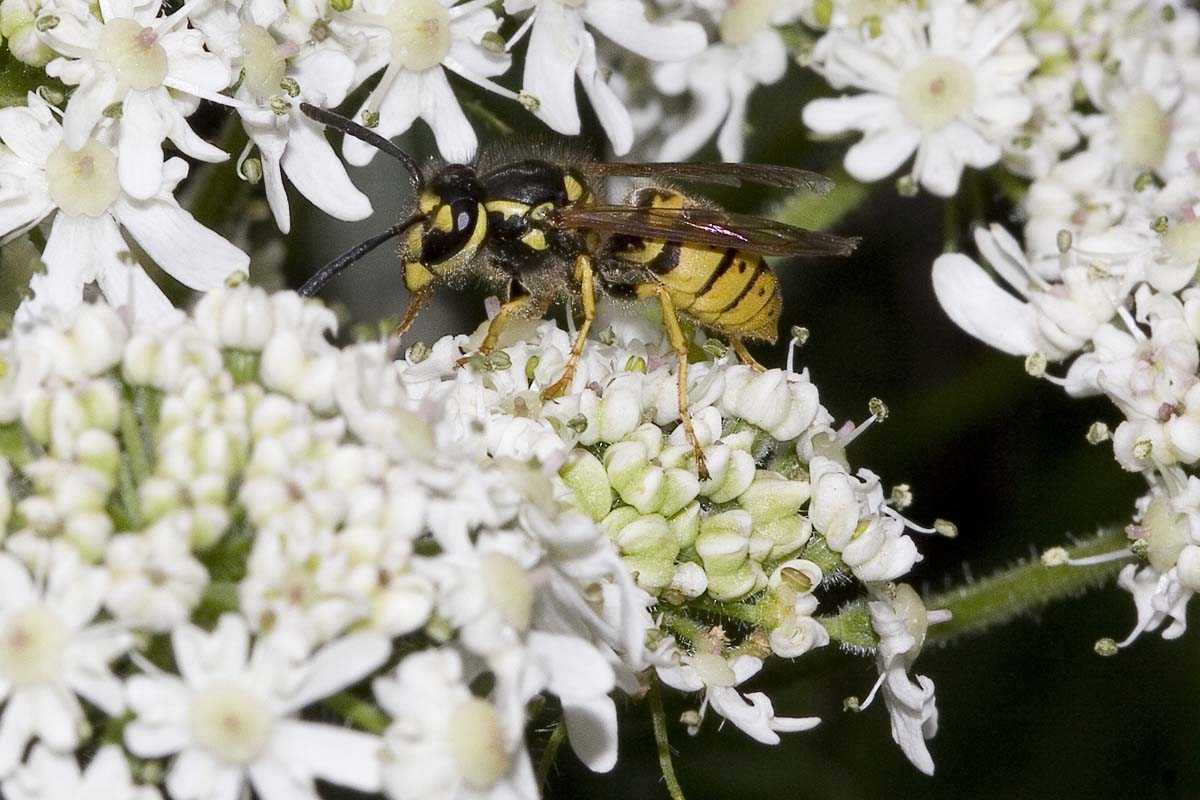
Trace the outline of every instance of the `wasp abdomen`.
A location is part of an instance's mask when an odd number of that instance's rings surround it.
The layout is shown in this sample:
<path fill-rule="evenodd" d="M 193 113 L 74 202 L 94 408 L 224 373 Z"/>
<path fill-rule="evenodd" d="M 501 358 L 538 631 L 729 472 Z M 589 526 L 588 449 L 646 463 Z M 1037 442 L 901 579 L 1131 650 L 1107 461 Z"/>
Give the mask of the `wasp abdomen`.
<path fill-rule="evenodd" d="M 734 248 L 722 248 L 623 235 L 613 237 L 609 246 L 610 257 L 646 268 L 666 287 L 677 310 L 707 327 L 744 338 L 775 340 L 782 304 L 775 275 L 761 256 Z M 649 187 L 635 192 L 632 204 L 644 207 L 682 208 L 699 205 L 696 201 L 680 193 L 657 187 Z"/>

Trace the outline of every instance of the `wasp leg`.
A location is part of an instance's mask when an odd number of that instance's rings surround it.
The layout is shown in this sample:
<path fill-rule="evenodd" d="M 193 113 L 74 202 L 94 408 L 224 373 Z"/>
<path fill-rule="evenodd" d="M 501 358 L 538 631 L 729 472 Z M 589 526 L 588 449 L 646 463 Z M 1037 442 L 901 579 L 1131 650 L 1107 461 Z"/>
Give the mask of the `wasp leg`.
<path fill-rule="evenodd" d="M 394 335 L 398 338 L 403 336 L 411 327 L 415 321 L 418 315 L 428 302 L 433 292 L 425 291 L 411 293 L 407 309 L 404 318 L 397 324 Z"/>
<path fill-rule="evenodd" d="M 682 329 L 672 301 L 665 286 L 658 284 L 638 284 L 635 288 L 636 295 L 640 298 L 656 297 L 660 304 L 669 341 L 678 361 L 678 402 L 682 424 L 694 450 L 699 478 L 707 480 L 709 475 L 704 454 L 696 433 L 688 406 L 687 387 L 688 355 L 688 343 Z"/>
<path fill-rule="evenodd" d="M 741 338 L 737 337 L 731 337 L 730 341 L 740 361 L 751 368 L 755 371 L 761 373 L 766 371 L 766 368 L 751 355 L 745 346 Z"/>
<path fill-rule="evenodd" d="M 560 378 L 542 392 L 542 399 L 549 401 L 559 396 L 569 388 L 574 377 L 578 361 L 586 344 L 586 338 L 595 318 L 595 302 L 594 279 L 591 258 L 586 255 L 580 255 L 576 261 L 575 267 L 576 277 L 581 286 L 581 297 L 584 319 L 579 329 L 566 366 Z"/>
<path fill-rule="evenodd" d="M 523 292 L 502 304 L 496 316 L 490 321 L 487 332 L 477 352 L 483 355 L 489 354 L 496 346 L 500 337 L 513 315 L 525 309 L 533 300 L 532 296 Z M 457 360 L 456 367 L 462 367 L 472 359 L 470 354 Z"/>

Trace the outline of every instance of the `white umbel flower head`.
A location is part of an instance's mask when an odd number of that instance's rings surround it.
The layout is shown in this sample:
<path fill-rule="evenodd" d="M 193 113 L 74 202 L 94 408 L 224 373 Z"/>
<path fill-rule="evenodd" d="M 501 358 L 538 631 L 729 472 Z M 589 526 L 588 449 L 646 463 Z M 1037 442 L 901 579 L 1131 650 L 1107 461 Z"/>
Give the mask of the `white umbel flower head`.
<path fill-rule="evenodd" d="M 1022 92 L 1022 84 L 1038 62 L 1023 46 L 1017 33 L 1025 14 L 1023 5 L 1012 0 L 983 8 L 958 0 L 934 0 L 926 13 L 905 4 L 881 16 L 881 35 L 872 38 L 862 29 L 835 29 L 826 34 L 815 49 L 813 65 L 835 88 L 856 87 L 865 93 L 809 102 L 803 111 L 804 123 L 819 134 L 835 134 L 858 130 L 865 136 L 848 150 L 844 163 L 849 174 L 862 181 L 878 180 L 892 174 L 916 152 L 912 178 L 934 195 L 950 196 L 956 193 L 964 167 L 984 168 L 999 161 L 1003 145 L 1032 113 L 1032 103 Z"/>
<path fill-rule="evenodd" d="M 120 625 L 96 622 L 106 584 L 104 571 L 82 565 L 75 550 L 58 542 L 47 553 L 45 586 L 36 585 L 27 567 L 8 554 L 0 554 L 0 585 L 4 586 L 0 610 L 0 675 L 5 703 L 0 716 L 0 775 L 7 775 L 20 761 L 27 744 L 34 737 L 57 752 L 72 752 L 79 744 L 86 725 L 84 710 L 77 697 L 81 696 L 110 716 L 118 716 L 125 707 L 120 684 L 108 666 L 132 646 L 134 638 Z"/>
<path fill-rule="evenodd" d="M 125 193 L 119 175 L 119 154 L 99 138 L 85 138 L 78 148 L 72 149 L 50 107 L 36 94 L 30 93 L 27 106 L 0 109 L 0 137 L 9 148 L 0 152 L 0 232 L 24 231 L 55 213 L 42 257 L 47 273 L 35 276 L 31 284 L 35 297 L 21 312 L 27 318 L 52 309 L 66 312 L 81 303 L 84 285 L 95 280 L 112 305 L 131 307 L 136 315 L 150 320 L 168 313 L 171 307 L 165 296 L 134 260 L 122 235 L 122 228 L 166 272 L 191 288 L 205 290 L 219 286 L 232 272 L 247 271 L 249 260 L 244 252 L 196 221 L 172 196 L 176 187 L 189 171 L 183 159 L 168 159 L 152 196 L 140 199 Z"/>
<path fill-rule="evenodd" d="M 378 791 L 381 784 L 377 737 L 340 727 L 303 721 L 295 715 L 305 707 L 367 676 L 385 661 L 391 649 L 385 637 L 361 633 L 336 641 L 298 663 L 261 641 L 251 650 L 249 630 L 241 616 L 224 615 L 211 634 L 188 624 L 175 628 L 171 636 L 174 655 L 180 674 L 154 673 L 131 676 L 127 683 L 128 703 L 135 716 L 125 730 L 125 743 L 131 752 L 146 759 L 176 755 L 165 784 L 172 797 L 182 800 L 237 800 L 248 783 L 262 800 L 317 799 L 313 780 L 319 778 L 364 792 Z"/>
<path fill-rule="evenodd" d="M 618 46 L 652 61 L 683 61 L 704 51 L 707 37 L 702 26 L 695 22 L 665 19 L 652 22 L 647 18 L 647 6 L 640 0 L 584 0 L 568 2 L 557 0 L 505 0 L 505 11 L 510 14 L 531 11 L 517 38 L 531 29 L 523 81 L 523 89 L 536 103 L 535 114 L 554 130 L 567 135 L 576 135 L 581 131 L 574 79 L 578 77 L 617 155 L 627 154 L 633 144 L 634 130 L 631 115 L 605 77 L 596 42 L 588 26 L 597 30 Z"/>
<path fill-rule="evenodd" d="M 25 761 L 2 785 L 4 796 L 10 800 L 69 800 L 73 798 L 87 798 L 91 800 L 160 800 L 161 794 L 156 788 L 132 783 L 128 759 L 118 746 L 108 745 L 101 748 L 90 760 L 82 773 L 74 755 L 60 754 L 40 744 L 34 747 Z"/>
<path fill-rule="evenodd" d="M 196 108 L 199 99 L 221 100 L 219 93 L 231 83 L 230 69 L 219 57 L 204 50 L 204 35 L 186 27 L 189 5 L 168 16 L 159 17 L 160 3 L 131 0 L 104 0 L 95 16 L 86 4 L 62 3 L 44 7 L 39 17 L 45 43 L 64 56 L 47 65 L 47 73 L 75 87 L 63 116 L 64 142 L 71 151 L 82 150 L 107 115 L 120 111 L 116 124 L 118 161 L 117 171 L 123 191 L 136 200 L 150 200 L 159 195 L 168 176 L 164 170 L 163 140 L 169 138 L 176 147 L 191 157 L 210 162 L 224 161 L 228 155 L 195 135 L 184 118 Z"/>
<path fill-rule="evenodd" d="M 339 16 L 369 38 L 368 51 L 358 70 L 366 76 L 384 67 L 383 75 L 358 114 L 361 119 L 372 124 L 376 133 L 388 138 L 407 131 L 418 117 L 432 128 L 441 156 L 452 162 L 470 162 L 479 142 L 461 107 L 449 80 L 449 72 L 515 101 L 517 95 L 490 80 L 508 70 L 511 58 L 505 53 L 484 47 L 485 37 L 498 38 L 499 19 L 484 3 L 449 0 L 363 0 L 360 6 Z M 358 165 L 368 164 L 378 151 L 365 143 L 348 136 L 343 149 L 348 162 Z"/>

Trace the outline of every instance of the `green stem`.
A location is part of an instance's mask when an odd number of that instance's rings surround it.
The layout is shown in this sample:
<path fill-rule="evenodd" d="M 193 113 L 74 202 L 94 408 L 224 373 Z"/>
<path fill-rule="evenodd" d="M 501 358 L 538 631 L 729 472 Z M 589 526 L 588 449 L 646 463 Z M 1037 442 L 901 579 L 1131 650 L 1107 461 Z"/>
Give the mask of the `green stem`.
<path fill-rule="evenodd" d="M 756 606 L 749 604 L 733 602 L 721 602 L 703 596 L 692 601 L 691 605 L 695 608 L 720 616 L 739 620 L 756 626 L 763 625 L 762 615 Z"/>
<path fill-rule="evenodd" d="M 349 692 L 342 692 L 331 696 L 322 701 L 322 706 L 339 715 L 362 730 L 378 735 L 383 735 L 390 723 L 389 718 L 373 704 L 356 696 Z"/>
<path fill-rule="evenodd" d="M 135 398 L 131 389 L 126 389 L 122 396 L 120 410 L 120 425 L 121 433 L 133 479 L 138 485 L 149 474 L 150 468 L 144 436 L 135 406 Z"/>
<path fill-rule="evenodd" d="M 653 677 L 650 682 L 650 687 L 648 693 L 657 752 L 660 768 L 671 800 L 685 800 L 683 792 L 675 773 L 673 766 L 667 730 L 666 717 L 662 699 L 660 684 L 657 678 Z"/>
<path fill-rule="evenodd" d="M 664 627 L 690 643 L 696 642 L 703 632 L 702 626 L 682 612 L 670 610 L 664 610 L 660 607 Z"/>
<path fill-rule="evenodd" d="M 798 192 L 783 202 L 771 215 L 778 221 L 815 230 L 828 230 L 863 203 L 871 194 L 871 186 L 854 180 L 840 167 L 830 172 L 830 177 L 836 182 L 834 187 L 825 197 L 808 192 Z"/>
<path fill-rule="evenodd" d="M 1039 559 L 1020 563 L 995 575 L 925 599 L 926 608 L 950 610 L 952 620 L 932 626 L 927 634 L 930 641 L 944 641 L 961 635 L 980 632 L 988 628 L 1028 614 L 1053 602 L 1078 595 L 1091 588 L 1106 584 L 1129 560 L 1118 560 L 1087 566 L 1044 566 Z M 1082 558 L 1117 551 L 1128 547 L 1129 541 L 1122 529 L 1102 531 L 1095 536 L 1066 549 L 1071 558 Z"/>
<path fill-rule="evenodd" d="M 856 651 L 863 652 L 873 651 L 878 644 L 878 636 L 874 629 L 868 609 L 865 601 L 859 600 L 842 607 L 837 614 L 816 618 L 828 632 L 830 639 Z"/>
<path fill-rule="evenodd" d="M 959 219 L 959 197 L 953 197 L 944 200 L 943 213 L 943 253 L 960 252 Z"/>
<path fill-rule="evenodd" d="M 544 795 L 548 776 L 556 758 L 557 751 L 566 737 L 566 728 L 564 719 L 560 719 L 555 726 L 540 758 L 536 774 L 536 781 Z"/>

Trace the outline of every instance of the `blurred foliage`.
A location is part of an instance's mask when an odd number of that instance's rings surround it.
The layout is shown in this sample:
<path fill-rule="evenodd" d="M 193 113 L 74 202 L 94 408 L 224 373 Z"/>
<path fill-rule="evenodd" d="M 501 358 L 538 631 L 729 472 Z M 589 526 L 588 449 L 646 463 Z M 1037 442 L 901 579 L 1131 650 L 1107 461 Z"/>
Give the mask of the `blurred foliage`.
<path fill-rule="evenodd" d="M 1069 399 L 1059 388 L 1026 376 L 1021 361 L 992 351 L 961 333 L 939 310 L 930 287 L 930 266 L 947 241 L 970 242 L 969 227 L 982 220 L 1016 223 L 1002 189 L 979 175 L 953 214 L 935 197 L 901 198 L 890 181 L 871 187 L 872 196 L 833 228 L 865 240 L 853 259 L 777 263 L 786 300 L 783 328 L 802 323 L 813 335 L 799 355 L 837 419 L 866 419 L 868 398 L 883 397 L 892 411 L 887 421 L 853 443 L 851 464 L 878 472 L 886 484 L 910 483 L 917 500 L 907 513 L 920 523 L 943 517 L 958 523 L 958 539 L 923 538 L 914 583 L 930 597 L 1099 527 L 1127 521 L 1141 482 L 1115 465 L 1108 445 L 1089 447 L 1083 436 L 1093 420 L 1120 421 L 1106 401 Z M 872 661 L 831 651 L 804 657 L 801 664 L 774 663 L 748 687 L 769 691 L 779 714 L 824 717 L 813 732 L 787 735 L 780 747 L 762 747 L 712 716 L 696 739 L 672 724 L 677 770 L 688 798 L 935 798 L 1200 797 L 1200 760 L 1190 753 L 1191 734 L 1197 731 L 1198 639 L 1194 631 L 1171 643 L 1149 635 L 1114 658 L 1102 659 L 1091 650 L 1098 637 L 1123 637 L 1135 621 L 1131 597 L 1111 586 L 980 635 L 925 649 L 916 668 L 936 681 L 942 728 L 931 746 L 939 773 L 930 780 L 911 767 L 891 740 L 882 702 L 858 715 L 841 710 L 844 697 L 865 695 L 877 676 Z M 330 257 L 390 224 L 410 198 L 405 174 L 383 157 L 350 173 L 375 202 L 376 215 L 356 224 L 330 220 L 293 194 L 293 235 L 285 244 L 272 230 L 260 192 L 234 177 L 232 161 L 214 167 L 197 165 L 188 190 L 203 220 L 252 251 L 255 283 L 297 286 Z M 549 778 L 552 798 L 664 797 L 647 706 L 629 703 L 622 713 L 622 757 L 612 775 L 591 775 L 563 747 Z M 833 173 L 846 144 L 808 142 L 797 117 L 811 78 L 794 69 L 787 81 L 754 94 L 749 118 L 761 121 L 750 138 L 747 160 L 792 164 Z M 326 299 L 351 323 L 367 323 L 402 312 L 406 299 L 395 257 L 384 247 L 332 283 Z M 853 206 L 860 187 L 846 186 L 826 201 L 792 201 L 758 190 L 712 193 L 739 210 L 779 208 L 792 222 L 816 224 Z M 446 291 L 420 319 L 408 342 L 471 329 L 484 319 L 481 293 Z M 521 138 L 540 132 L 531 116 L 460 83 L 483 141 L 508 128 Z M 6 246 L 3 295 L 16 295 L 25 280 L 9 261 L 29 258 Z M 399 143 L 421 157 L 433 152 L 431 136 L 421 126 Z M 783 365 L 787 343 L 755 349 L 767 365 Z M 666 709 L 672 722 L 687 707 L 670 695 Z M 210 114 L 209 139 L 220 139 L 220 114 Z M 230 132 L 222 140 L 236 158 L 242 143 Z M 593 119 L 591 141 L 602 141 Z"/>

